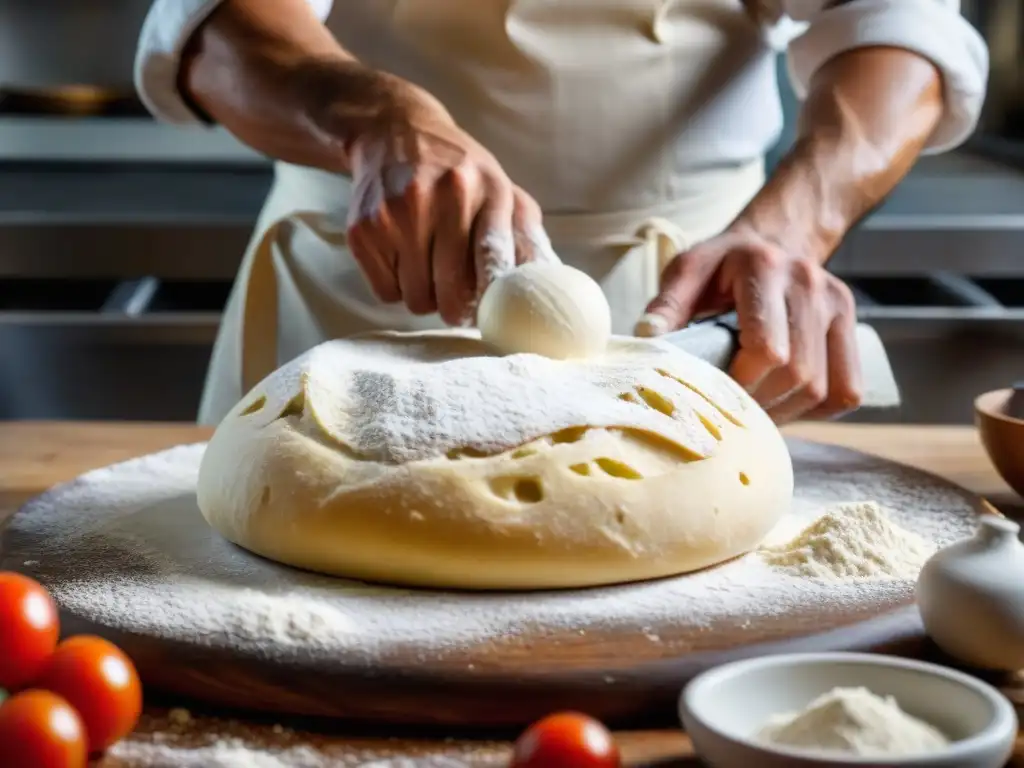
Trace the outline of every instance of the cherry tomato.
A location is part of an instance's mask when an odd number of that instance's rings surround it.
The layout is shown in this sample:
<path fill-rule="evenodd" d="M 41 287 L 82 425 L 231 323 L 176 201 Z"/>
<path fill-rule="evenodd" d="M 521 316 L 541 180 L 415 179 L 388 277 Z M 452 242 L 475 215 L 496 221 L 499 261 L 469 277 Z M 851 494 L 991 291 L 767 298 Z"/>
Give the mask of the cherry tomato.
<path fill-rule="evenodd" d="M 56 694 L 45 690 L 30 689 L 17 694 L 4 702 L 0 709 L 0 768 L 85 768 L 87 761 L 87 745 L 85 727 L 79 715 L 69 703 Z"/>
<path fill-rule="evenodd" d="M 44 588 L 32 579 L 13 572 L 1 572 L 0 577 L 0 687 L 10 690 L 16 690 L 32 683 L 44 666 L 57 644 L 59 633 L 59 624 L 57 608 L 53 600 Z"/>
<path fill-rule="evenodd" d="M 82 635 L 67 639 L 59 645 L 38 680 L 38 687 L 58 693 L 79 711 L 88 735 L 89 754 L 94 754 L 102 751 L 131 732 L 137 723 L 142 707 L 141 684 L 133 664 L 123 652 L 111 643 L 98 637 Z"/>
<path fill-rule="evenodd" d="M 611 734 L 600 722 L 588 716 L 574 712 L 555 713 L 533 724 L 519 737 L 514 746 L 511 768 L 618 768 L 621 764 L 619 752 Z"/>

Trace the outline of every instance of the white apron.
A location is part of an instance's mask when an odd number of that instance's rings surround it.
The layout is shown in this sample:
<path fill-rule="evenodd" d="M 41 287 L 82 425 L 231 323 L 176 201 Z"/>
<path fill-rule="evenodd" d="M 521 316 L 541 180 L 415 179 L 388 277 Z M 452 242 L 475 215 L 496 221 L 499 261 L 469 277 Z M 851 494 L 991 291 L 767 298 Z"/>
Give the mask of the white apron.
<path fill-rule="evenodd" d="M 660 271 L 676 252 L 723 230 L 764 183 L 762 160 L 697 170 L 688 167 L 664 135 L 680 117 L 674 107 L 695 89 L 706 88 L 708 62 L 747 56 L 762 43 L 756 26 L 736 0 L 348 0 L 336 3 L 346 22 L 334 34 L 362 60 L 420 84 L 443 101 L 460 124 L 497 156 L 508 174 L 542 205 L 545 228 L 559 257 L 596 278 L 610 300 L 614 333 L 629 334 L 658 287 Z M 199 423 L 216 424 L 246 392 L 273 369 L 325 340 L 381 329 L 420 330 L 444 327 L 437 315 L 416 317 L 400 306 L 378 303 L 346 246 L 346 210 L 352 186 L 346 177 L 278 162 L 274 186 L 261 213 L 222 320 L 200 408 Z M 601 93 L 579 91 L 597 76 Z M 724 21 L 704 18 L 710 8 L 723 14 Z"/>

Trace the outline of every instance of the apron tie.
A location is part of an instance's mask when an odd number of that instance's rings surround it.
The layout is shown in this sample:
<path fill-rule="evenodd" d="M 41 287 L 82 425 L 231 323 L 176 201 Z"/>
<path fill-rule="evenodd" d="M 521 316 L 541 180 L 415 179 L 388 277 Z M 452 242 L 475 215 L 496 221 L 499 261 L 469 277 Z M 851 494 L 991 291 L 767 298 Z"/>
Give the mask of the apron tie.
<path fill-rule="evenodd" d="M 643 238 L 647 252 L 646 258 L 656 267 L 659 288 L 661 276 L 667 266 L 676 256 L 692 247 L 698 239 L 689 235 L 682 227 L 671 221 L 658 217 L 652 217 L 641 224 L 637 231 L 637 236 Z M 668 330 L 661 315 L 646 314 L 637 320 L 633 333 L 640 337 L 652 337 L 660 335 Z"/>
<path fill-rule="evenodd" d="M 652 217 L 643 222 L 637 229 L 636 233 L 637 237 L 642 238 L 649 254 L 648 258 L 656 265 L 659 276 L 675 256 L 689 249 L 696 242 L 681 226 L 667 219 L 659 217 Z"/>

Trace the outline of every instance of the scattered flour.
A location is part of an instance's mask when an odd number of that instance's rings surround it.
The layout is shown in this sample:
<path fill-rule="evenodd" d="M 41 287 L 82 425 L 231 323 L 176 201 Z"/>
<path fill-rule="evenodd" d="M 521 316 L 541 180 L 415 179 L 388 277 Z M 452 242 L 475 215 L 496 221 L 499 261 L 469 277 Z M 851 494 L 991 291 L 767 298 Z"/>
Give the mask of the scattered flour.
<path fill-rule="evenodd" d="M 268 726 L 204 716 L 194 718 L 184 710 L 171 710 L 164 718 L 144 715 L 138 731 L 115 745 L 106 754 L 122 768 L 477 768 L 489 768 L 508 765 L 509 746 L 495 741 L 419 741 L 410 746 L 403 742 L 401 748 L 406 754 L 398 754 L 392 739 L 368 738 L 352 738 L 342 745 L 280 725 Z"/>
<path fill-rule="evenodd" d="M 109 755 L 131 766 L 144 766 L 148 768 L 465 768 L 472 765 L 497 765 L 496 761 L 466 761 L 437 755 L 385 758 L 376 757 L 369 751 L 365 754 L 350 752 L 344 755 L 328 755 L 305 746 L 294 746 L 282 748 L 266 748 L 238 738 L 228 738 L 198 747 L 184 747 L 150 741 L 122 742 L 111 749 Z"/>
<path fill-rule="evenodd" d="M 910 755 L 941 751 L 950 741 L 936 728 L 904 712 L 892 697 L 880 697 L 865 688 L 836 688 L 814 700 L 802 712 L 774 716 L 756 735 L 759 740 L 775 745 L 830 752 L 841 752 L 856 755 Z"/>
<path fill-rule="evenodd" d="M 756 627 L 770 634 L 801 620 L 820 620 L 823 606 L 866 618 L 913 602 L 914 575 L 897 564 L 890 578 L 861 579 L 807 578 L 800 568 L 778 568 L 756 554 L 680 578 L 616 587 L 519 595 L 428 592 L 379 587 L 302 572 L 248 554 L 211 531 L 197 510 L 194 490 L 203 444 L 181 447 L 89 473 L 32 501 L 12 520 L 4 536 L 0 567 L 24 571 L 49 587 L 64 610 L 111 629 L 229 650 L 244 657 L 317 665 L 326 674 L 400 655 L 424 663 L 448 659 L 472 675 L 478 672 L 472 662 L 487 649 L 523 645 L 576 633 L 631 632 L 648 645 L 641 655 L 652 658 L 701 649 L 720 630 Z M 790 527 L 804 529 L 827 509 L 850 499 L 869 497 L 891 511 L 893 526 L 914 530 L 930 546 L 944 546 L 975 532 L 976 510 L 968 493 L 922 473 L 844 449 L 791 441 L 797 489 Z"/>
<path fill-rule="evenodd" d="M 464 768 L 477 765 L 502 765 L 498 760 L 475 760 L 471 762 L 437 755 L 416 757 L 381 758 L 366 754 L 327 755 L 307 747 L 295 746 L 281 749 L 265 748 L 250 744 L 243 740 L 231 738 L 198 747 L 179 747 L 151 742 L 123 742 L 112 749 L 108 754 L 130 765 L 151 768 Z"/>
<path fill-rule="evenodd" d="M 876 502 L 854 502 L 841 504 L 829 509 L 792 539 L 780 544 L 765 544 L 757 552 L 770 566 L 809 578 L 831 580 L 866 579 L 915 579 L 926 561 L 937 549 L 934 544 L 894 523 Z"/>
<path fill-rule="evenodd" d="M 329 761 L 319 753 L 306 747 L 294 747 L 281 750 L 264 750 L 248 746 L 243 740 L 229 739 L 198 747 L 183 748 L 152 742 L 123 742 L 110 749 L 110 756 L 132 764 L 144 765 L 153 768 L 331 768 L 342 763 Z"/>

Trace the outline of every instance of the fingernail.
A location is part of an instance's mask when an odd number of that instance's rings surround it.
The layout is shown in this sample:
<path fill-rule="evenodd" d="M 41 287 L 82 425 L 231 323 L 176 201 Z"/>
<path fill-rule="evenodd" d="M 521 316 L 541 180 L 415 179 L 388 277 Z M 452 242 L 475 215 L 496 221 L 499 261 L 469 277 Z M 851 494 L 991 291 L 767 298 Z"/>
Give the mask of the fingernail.
<path fill-rule="evenodd" d="M 639 337 L 656 337 L 662 335 L 668 331 L 669 324 L 666 318 L 662 315 L 655 313 L 646 313 L 636 324 L 634 330 L 634 334 Z"/>

